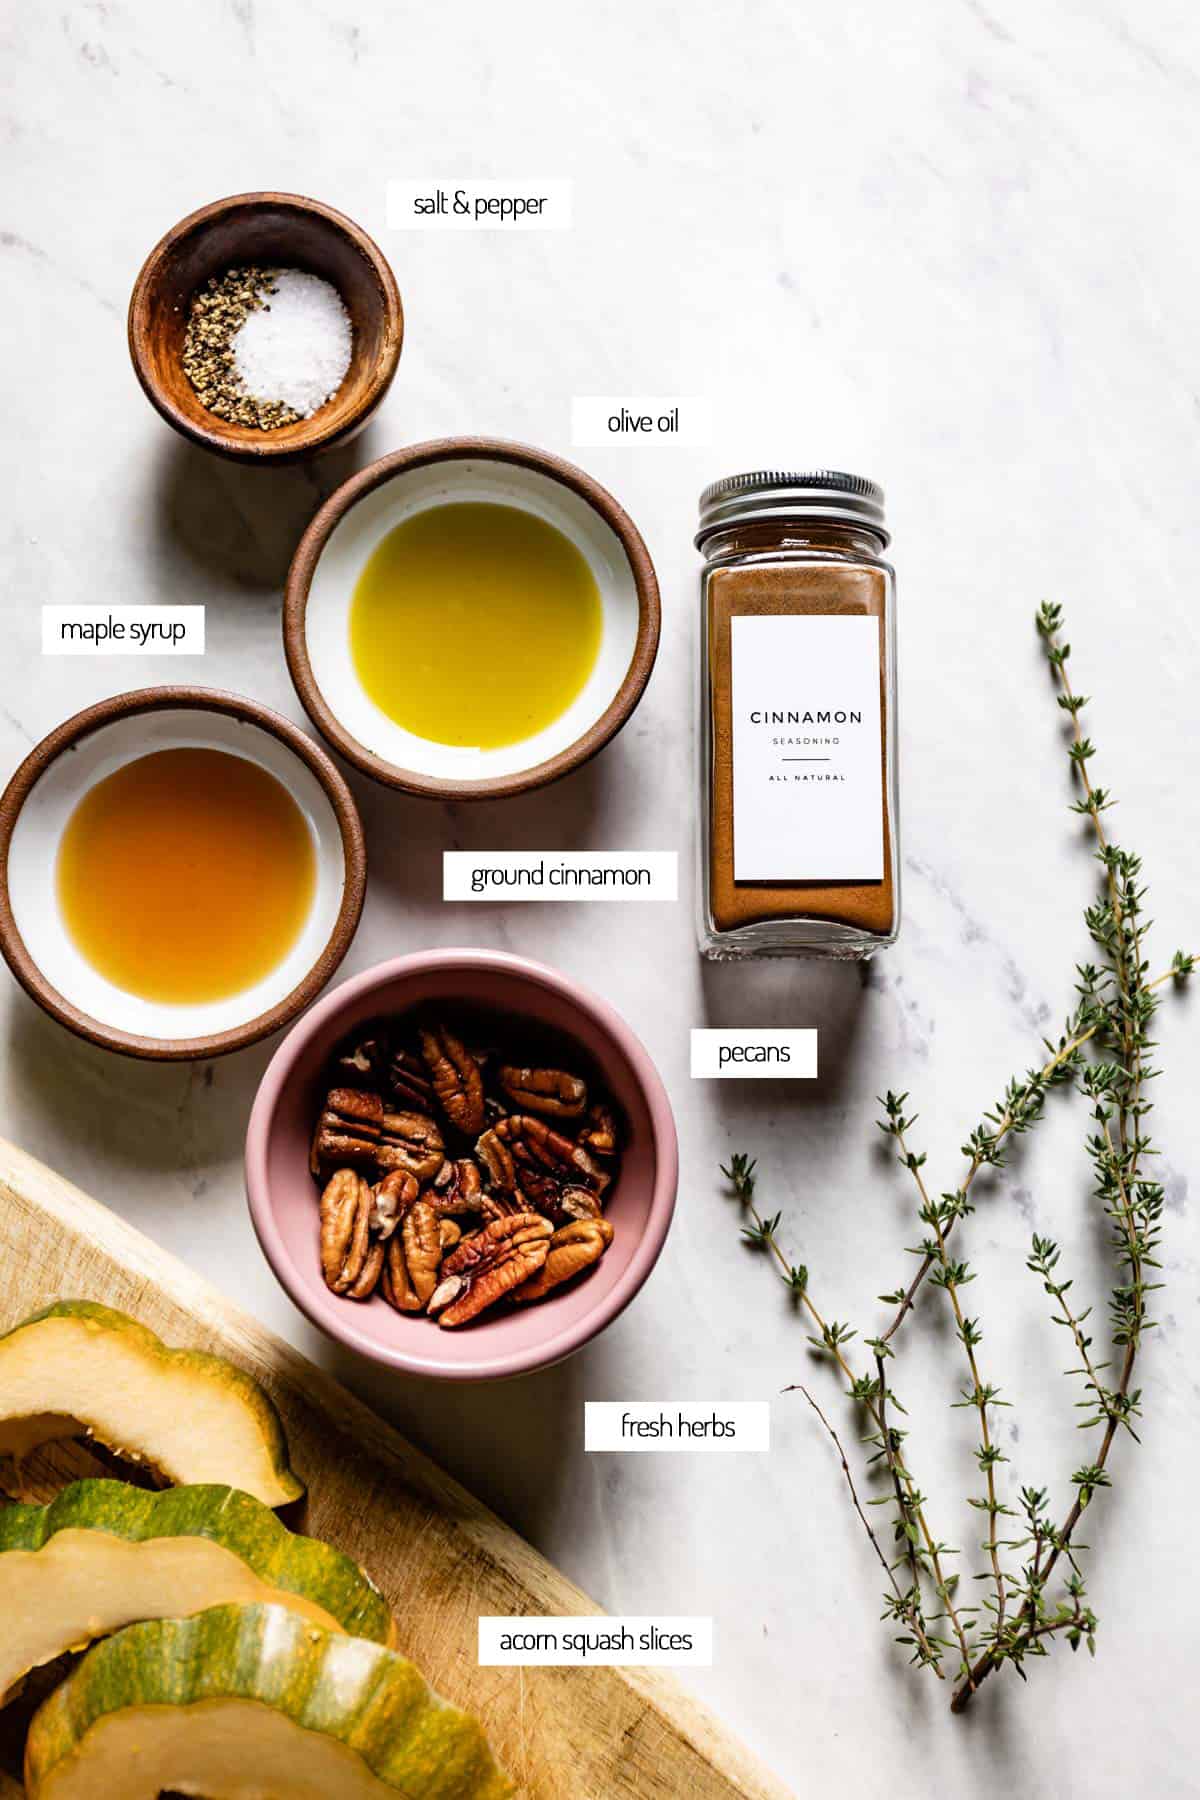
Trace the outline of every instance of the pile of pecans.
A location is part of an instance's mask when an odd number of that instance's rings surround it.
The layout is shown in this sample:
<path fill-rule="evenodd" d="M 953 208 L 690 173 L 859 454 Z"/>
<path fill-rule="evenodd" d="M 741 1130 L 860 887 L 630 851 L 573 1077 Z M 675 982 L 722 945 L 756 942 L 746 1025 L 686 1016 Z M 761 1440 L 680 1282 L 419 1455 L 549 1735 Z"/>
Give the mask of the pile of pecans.
<path fill-rule="evenodd" d="M 425 1313 L 446 1328 L 467 1324 L 503 1299 L 518 1303 L 537 1301 L 598 1263 L 614 1238 L 602 1204 L 618 1170 L 618 1127 L 611 1103 L 581 1077 L 558 1067 L 527 1066 L 465 1039 L 443 1019 L 423 1018 L 371 1026 L 336 1054 L 313 1137 L 310 1166 L 320 1188 L 320 1253 L 323 1276 L 332 1293 L 362 1301 L 378 1292 L 401 1313 Z"/>

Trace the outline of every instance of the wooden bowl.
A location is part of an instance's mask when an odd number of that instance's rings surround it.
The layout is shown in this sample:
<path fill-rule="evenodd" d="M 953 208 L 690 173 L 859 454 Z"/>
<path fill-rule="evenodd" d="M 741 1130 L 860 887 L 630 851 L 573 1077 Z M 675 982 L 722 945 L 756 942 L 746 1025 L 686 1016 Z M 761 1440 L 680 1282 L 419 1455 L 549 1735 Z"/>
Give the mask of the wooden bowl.
<path fill-rule="evenodd" d="M 163 687 L 127 692 L 95 704 L 61 724 L 30 752 L 0 797 L 0 950 L 17 980 L 44 1010 L 81 1037 L 103 1048 L 154 1061 L 205 1059 L 242 1048 L 290 1023 L 330 980 L 349 947 L 362 912 L 367 860 L 361 822 L 348 787 L 330 757 L 294 724 L 253 700 L 202 687 Z M 309 915 L 295 943 L 278 965 L 252 987 L 215 1001 L 176 1004 L 150 1001 L 114 986 L 75 948 L 61 911 L 55 874 L 61 837 L 78 801 L 99 779 L 150 752 L 182 745 L 210 747 L 238 755 L 273 774 L 300 808 L 312 836 L 318 877 Z"/>
<path fill-rule="evenodd" d="M 166 421 L 189 440 L 209 449 L 242 461 L 279 463 L 296 460 L 344 442 L 361 430 L 386 393 L 396 372 L 403 338 L 402 304 L 394 276 L 380 250 L 361 228 L 336 210 L 295 194 L 264 192 L 227 197 L 195 212 L 173 227 L 148 255 L 134 286 L 128 314 L 128 339 L 133 365 L 146 395 Z M 338 289 L 353 323 L 351 367 L 336 395 L 309 418 L 271 431 L 225 422 L 202 405 L 182 367 L 182 351 L 191 297 L 213 275 L 246 263 L 299 268 L 325 278 Z"/>
<path fill-rule="evenodd" d="M 293 683 L 312 722 L 332 746 L 363 773 L 405 792 L 451 801 L 501 798 L 539 788 L 585 763 L 612 739 L 636 709 L 654 666 L 660 636 L 660 598 L 651 557 L 634 523 L 610 493 L 585 472 L 547 452 L 503 440 L 467 437 L 429 441 L 386 456 L 346 480 L 314 516 L 294 554 L 286 583 L 283 621 L 284 647 Z M 400 521 L 434 505 L 484 501 L 524 509 L 548 521 L 573 542 L 593 571 L 604 612 L 601 645 L 590 680 L 563 714 L 533 737 L 494 749 L 466 750 L 417 737 L 387 717 L 367 694 L 353 665 L 348 618 L 357 578 L 379 542 Z"/>

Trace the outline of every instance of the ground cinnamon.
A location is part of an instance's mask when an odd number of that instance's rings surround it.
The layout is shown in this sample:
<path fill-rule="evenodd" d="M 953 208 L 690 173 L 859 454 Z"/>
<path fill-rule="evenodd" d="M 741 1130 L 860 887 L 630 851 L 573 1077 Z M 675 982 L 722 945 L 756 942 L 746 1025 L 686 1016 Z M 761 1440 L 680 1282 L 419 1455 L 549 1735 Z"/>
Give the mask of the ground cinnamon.
<path fill-rule="evenodd" d="M 702 698 L 704 835 L 701 936 L 704 953 L 715 957 L 799 954 L 862 957 L 895 940 L 898 923 L 895 775 L 894 576 L 880 554 L 887 543 L 880 490 L 858 478 L 821 472 L 817 475 L 737 477 L 706 492 L 698 541 L 706 554 Z"/>

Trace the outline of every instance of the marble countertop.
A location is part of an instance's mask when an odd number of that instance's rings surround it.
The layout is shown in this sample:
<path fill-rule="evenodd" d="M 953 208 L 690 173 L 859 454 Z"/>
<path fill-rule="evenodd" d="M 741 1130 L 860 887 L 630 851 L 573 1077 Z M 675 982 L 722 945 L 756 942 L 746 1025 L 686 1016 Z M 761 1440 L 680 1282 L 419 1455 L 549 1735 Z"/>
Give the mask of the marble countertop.
<path fill-rule="evenodd" d="M 633 513 L 656 559 L 664 595 L 663 651 L 641 710 L 600 759 L 545 793 L 495 807 L 423 805 L 354 779 L 372 856 L 370 896 L 345 974 L 404 949 L 474 941 L 540 956 L 605 993 L 642 1034 L 672 1093 L 683 1147 L 680 1205 L 668 1248 L 641 1298 L 599 1342 L 562 1367 L 498 1390 L 447 1391 L 384 1378 L 330 1349 L 288 1305 L 258 1253 L 245 1212 L 239 1154 L 250 1101 L 272 1045 L 197 1067 L 140 1066 L 90 1049 L 0 982 L 0 1127 L 189 1262 L 376 1404 L 613 1611 L 713 1614 L 717 1660 L 687 1679 L 797 1792 L 1075 1796 L 1194 1792 L 1181 1684 L 1195 1630 L 1179 1598 L 1192 1543 L 1197 1331 L 1197 999 L 1164 1007 L 1156 1095 L 1167 1205 L 1160 1329 L 1145 1352 L 1143 1445 L 1123 1444 L 1086 1531 L 1099 1652 L 995 1679 L 966 1720 L 950 1718 L 943 1687 L 909 1673 L 877 1621 L 880 1581 L 827 1439 L 789 1383 L 807 1380 L 854 1437 L 781 1286 L 744 1246 L 716 1168 L 733 1148 L 758 1154 L 764 1199 L 828 1313 L 872 1333 L 915 1235 L 910 1191 L 879 1157 L 874 1095 L 910 1089 L 936 1185 L 953 1185 L 965 1132 L 1067 1011 L 1093 869 L 1069 799 L 1061 729 L 1030 621 L 1043 596 L 1062 600 L 1118 831 L 1146 857 L 1156 964 L 1200 930 L 1196 780 L 1198 248 L 1189 169 L 1200 146 L 1200 31 L 1178 0 L 1049 8 L 1030 0 L 823 8 L 769 1 L 719 17 L 679 5 L 342 8 L 316 0 L 236 0 L 185 15 L 147 0 L 74 0 L 7 19 L 0 264 L 8 329 L 0 758 L 5 773 L 57 721 L 98 696 L 181 675 L 180 662 L 41 658 L 42 602 L 189 601 L 207 606 L 208 654 L 185 678 L 246 690 L 300 720 L 279 647 L 279 595 L 291 549 L 317 503 L 350 469 L 399 444 L 457 431 L 505 434 L 569 454 L 573 394 L 707 394 L 716 419 L 709 450 L 643 445 L 575 453 Z M 901 589 L 904 927 L 899 946 L 870 967 L 703 967 L 694 950 L 689 891 L 672 906 L 452 907 L 439 900 L 442 847 L 679 848 L 690 870 L 695 495 L 716 474 L 806 460 L 864 471 L 886 484 Z M 381 240 L 403 291 L 409 329 L 398 381 L 366 436 L 308 469 L 248 472 L 183 445 L 146 405 L 127 364 L 123 312 L 141 257 L 173 220 L 215 196 L 257 186 L 307 191 L 345 209 Z M 1031 1229 L 1051 1232 L 1101 1320 L 1108 1281 L 1076 1105 L 1059 1102 L 968 1225 L 988 1371 L 1004 1388 L 1004 1484 L 1048 1483 L 1059 1501 L 1079 1460 L 1067 1347 L 1025 1262 Z M 774 1399 L 770 1457 L 585 1457 L 583 1399 Z M 896 1376 L 913 1412 L 912 1460 L 952 1542 L 981 1535 L 961 1500 L 975 1477 L 954 1346 L 931 1294 Z M 541 235 L 389 233 L 385 181 L 457 175 L 572 179 L 574 229 Z M 687 1031 L 703 1023 L 819 1025 L 823 1074 L 815 1084 L 691 1082 Z"/>

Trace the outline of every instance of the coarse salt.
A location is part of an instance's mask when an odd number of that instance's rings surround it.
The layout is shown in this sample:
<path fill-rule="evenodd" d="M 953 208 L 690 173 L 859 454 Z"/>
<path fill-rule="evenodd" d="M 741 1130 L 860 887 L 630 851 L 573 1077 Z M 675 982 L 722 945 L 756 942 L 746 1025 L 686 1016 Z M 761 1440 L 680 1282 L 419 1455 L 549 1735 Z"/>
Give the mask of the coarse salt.
<path fill-rule="evenodd" d="M 285 269 L 271 272 L 276 292 L 265 295 L 261 306 L 249 313 L 233 340 L 234 367 L 248 394 L 257 401 L 282 403 L 306 419 L 335 394 L 350 365 L 353 327 L 338 290 L 326 280 L 304 271 Z"/>

